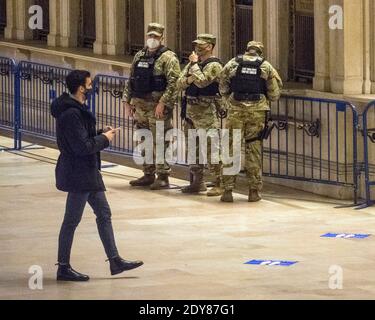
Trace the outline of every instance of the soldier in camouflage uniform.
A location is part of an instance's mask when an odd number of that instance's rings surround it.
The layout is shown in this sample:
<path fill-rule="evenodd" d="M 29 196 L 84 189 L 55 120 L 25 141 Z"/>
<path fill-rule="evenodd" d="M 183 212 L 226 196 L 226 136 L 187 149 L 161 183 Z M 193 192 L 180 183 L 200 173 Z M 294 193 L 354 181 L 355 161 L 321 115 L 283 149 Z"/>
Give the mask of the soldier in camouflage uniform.
<path fill-rule="evenodd" d="M 207 131 L 220 128 L 217 111 L 217 106 L 221 103 L 219 95 L 219 76 L 222 70 L 222 65 L 220 60 L 213 56 L 213 50 L 216 44 L 216 37 L 210 34 L 201 34 L 193 43 L 195 46 L 195 51 L 190 55 L 188 64 L 182 72 L 177 84 L 177 88 L 181 91 L 185 91 L 186 107 L 186 116 L 183 116 L 185 134 L 187 138 L 189 130 L 196 130 L 203 129 Z M 219 196 L 223 194 L 221 175 L 221 166 L 219 155 L 220 142 L 208 138 L 207 145 L 207 153 L 208 167 L 211 174 L 215 179 L 215 186 L 206 194 L 209 196 Z M 196 157 L 196 163 L 189 166 L 193 179 L 190 186 L 182 189 L 182 193 L 195 194 L 207 190 L 204 178 L 204 169 L 205 165 L 199 163 L 199 152 L 202 152 L 199 147 L 199 140 L 197 139 L 197 147 L 195 151 Z M 211 146 L 213 143 L 217 151 L 217 159 L 212 162 L 211 155 Z"/>
<path fill-rule="evenodd" d="M 164 26 L 157 23 L 152 23 L 148 25 L 147 38 L 147 43 L 145 48 L 136 54 L 132 65 L 130 81 L 127 82 L 124 91 L 123 98 L 126 114 L 130 114 L 134 117 L 136 129 L 147 129 L 152 131 L 154 139 L 154 164 L 144 164 L 144 177 L 130 182 L 130 186 L 150 186 L 151 190 L 157 190 L 169 187 L 169 183 L 170 167 L 167 163 L 155 165 L 156 121 L 164 121 L 164 128 L 166 132 L 172 128 L 172 123 L 173 109 L 177 99 L 176 82 L 180 74 L 180 66 L 179 61 L 175 53 L 162 45 L 164 30 Z M 164 148 L 168 148 L 168 143 L 166 143 Z M 159 175 L 155 180 L 155 174 Z"/>
<path fill-rule="evenodd" d="M 241 129 L 241 133 L 242 137 L 245 141 L 245 149 L 246 161 L 245 166 L 249 187 L 249 202 L 256 202 L 261 200 L 260 192 L 262 188 L 262 163 L 261 159 L 262 143 L 261 139 L 257 139 L 265 126 L 267 113 L 269 112 L 269 101 L 277 101 L 280 97 L 282 85 L 282 81 L 278 73 L 269 62 L 265 61 L 263 54 L 263 43 L 252 41 L 248 43 L 246 54 L 242 56 L 232 59 L 224 68 L 220 78 L 220 92 L 227 102 L 228 108 L 228 116 L 226 128 L 230 130 L 230 150 L 232 150 L 233 142 L 233 129 Z M 224 176 L 223 180 L 225 191 L 221 199 L 224 202 L 233 202 L 232 190 L 235 188 L 236 176 Z"/>

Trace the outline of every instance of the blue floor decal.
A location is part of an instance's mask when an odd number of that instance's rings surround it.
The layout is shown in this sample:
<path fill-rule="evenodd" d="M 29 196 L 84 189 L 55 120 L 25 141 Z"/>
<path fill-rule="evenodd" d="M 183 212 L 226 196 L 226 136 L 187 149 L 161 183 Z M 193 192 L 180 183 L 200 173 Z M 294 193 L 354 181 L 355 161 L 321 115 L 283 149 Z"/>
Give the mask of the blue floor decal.
<path fill-rule="evenodd" d="M 371 236 L 371 234 L 356 234 L 334 233 L 328 233 L 326 234 L 321 236 L 321 237 L 328 238 L 333 238 L 350 239 L 363 239 L 367 238 Z"/>
<path fill-rule="evenodd" d="M 245 264 L 252 265 L 271 266 L 276 266 L 289 267 L 298 263 L 297 261 L 290 261 L 272 260 L 252 260 L 250 261 L 245 263 Z"/>

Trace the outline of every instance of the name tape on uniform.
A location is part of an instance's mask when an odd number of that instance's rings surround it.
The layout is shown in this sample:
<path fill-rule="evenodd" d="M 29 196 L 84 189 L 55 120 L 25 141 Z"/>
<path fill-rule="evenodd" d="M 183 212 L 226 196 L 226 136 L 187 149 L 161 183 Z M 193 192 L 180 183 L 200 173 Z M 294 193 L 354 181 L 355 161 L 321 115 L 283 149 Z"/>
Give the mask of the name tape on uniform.
<path fill-rule="evenodd" d="M 251 260 L 251 261 L 244 263 L 250 265 L 270 266 L 276 266 L 289 267 L 298 263 L 297 261 L 290 261 L 272 260 Z"/>
<path fill-rule="evenodd" d="M 333 238 L 350 239 L 365 239 L 371 236 L 371 234 L 358 234 L 340 233 L 328 233 L 323 235 L 320 237 L 329 238 Z"/>

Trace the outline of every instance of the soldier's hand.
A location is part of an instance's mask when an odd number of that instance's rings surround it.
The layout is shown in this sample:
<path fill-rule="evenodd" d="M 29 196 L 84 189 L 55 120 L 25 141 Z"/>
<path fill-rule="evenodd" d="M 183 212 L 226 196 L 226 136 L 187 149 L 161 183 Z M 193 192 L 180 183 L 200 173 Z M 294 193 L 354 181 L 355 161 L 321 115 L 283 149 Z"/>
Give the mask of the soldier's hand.
<path fill-rule="evenodd" d="M 123 103 L 123 104 L 125 111 L 125 118 L 133 118 L 135 113 L 135 107 L 132 105 L 126 102 Z"/>
<path fill-rule="evenodd" d="M 192 63 L 197 63 L 199 61 L 199 57 L 198 56 L 195 52 L 194 50 L 191 55 L 189 57 L 189 61 Z"/>
<path fill-rule="evenodd" d="M 194 82 L 194 77 L 193 76 L 189 76 L 186 80 L 187 84 L 190 85 Z"/>
<path fill-rule="evenodd" d="M 156 108 L 155 113 L 155 117 L 158 119 L 162 119 L 164 118 L 165 104 L 161 102 L 160 101 Z"/>

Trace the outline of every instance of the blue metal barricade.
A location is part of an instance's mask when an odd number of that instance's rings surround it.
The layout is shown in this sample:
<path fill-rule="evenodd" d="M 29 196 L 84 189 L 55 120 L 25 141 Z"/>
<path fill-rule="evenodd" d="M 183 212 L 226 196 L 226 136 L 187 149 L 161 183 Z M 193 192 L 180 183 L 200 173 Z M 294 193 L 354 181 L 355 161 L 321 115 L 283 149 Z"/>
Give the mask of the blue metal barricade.
<path fill-rule="evenodd" d="M 353 187 L 354 203 L 358 203 L 358 182 L 359 174 L 357 148 L 358 113 L 353 105 L 344 101 L 291 96 L 283 96 L 278 102 L 272 104 L 272 118 L 275 128 L 268 140 L 264 142 L 263 155 L 263 170 L 265 176 L 334 185 Z"/>
<path fill-rule="evenodd" d="M 274 129 L 269 138 L 263 144 L 263 171 L 265 176 L 333 185 L 351 187 L 354 194 L 354 202 L 358 203 L 359 170 L 357 148 L 358 114 L 354 105 L 344 101 L 291 96 L 283 96 L 278 102 L 272 104 L 272 118 Z M 50 114 L 50 105 L 52 101 L 66 91 L 65 79 L 70 69 L 23 61 L 16 65 L 12 59 L 0 58 L 0 101 L 1 105 L 0 116 L 0 127 L 15 131 L 15 147 L 21 149 L 21 133 L 25 133 L 51 140 L 55 140 L 55 121 Z M 125 117 L 125 112 L 121 101 L 127 78 L 107 75 L 97 75 L 94 80 L 94 93 L 89 102 L 93 112 L 96 116 L 99 129 L 107 125 L 122 129 L 109 148 L 109 152 L 132 155 L 135 148 L 133 140 L 134 126 L 133 120 Z M 364 117 L 365 144 L 367 204 L 372 203 L 370 197 L 370 188 L 374 183 L 371 177 L 373 151 L 369 150 L 369 141 L 375 141 L 374 102 L 367 107 Z M 179 106 L 173 113 L 173 124 L 175 128 L 182 129 Z"/>
<path fill-rule="evenodd" d="M 67 75 L 71 70 L 70 69 L 58 67 L 25 61 L 21 61 L 17 67 L 16 82 L 18 81 L 19 93 L 19 113 L 17 116 L 19 123 L 18 149 L 21 149 L 22 133 L 25 133 L 51 140 L 54 140 L 56 135 L 55 128 L 55 120 L 50 114 L 50 106 L 53 100 L 60 96 L 62 93 L 67 91 L 65 83 L 65 79 Z"/>
<path fill-rule="evenodd" d="M 94 91 L 95 93 L 92 98 L 92 110 L 97 119 L 98 129 L 102 129 L 106 126 L 111 126 L 114 128 L 120 128 L 122 129 L 116 136 L 109 149 L 110 152 L 132 155 L 134 147 L 133 142 L 133 136 L 134 124 L 133 120 L 125 117 L 125 111 L 122 105 L 122 97 L 127 78 L 105 75 L 97 75 L 94 80 Z"/>
<path fill-rule="evenodd" d="M 15 104 L 16 106 L 16 89 L 15 85 L 16 63 L 13 59 L 6 58 L 0 57 L 0 128 L 7 130 L 13 131 L 16 137 L 16 133 L 15 129 L 16 125 L 15 121 L 16 111 Z M 14 147 L 16 148 L 17 144 L 16 139 L 15 140 Z"/>
<path fill-rule="evenodd" d="M 361 208 L 365 208 L 375 204 L 375 199 L 372 195 L 372 189 L 375 185 L 375 101 L 372 101 L 366 108 L 363 115 L 363 125 L 364 147 L 364 159 L 365 177 L 366 199 L 366 204 Z"/>

